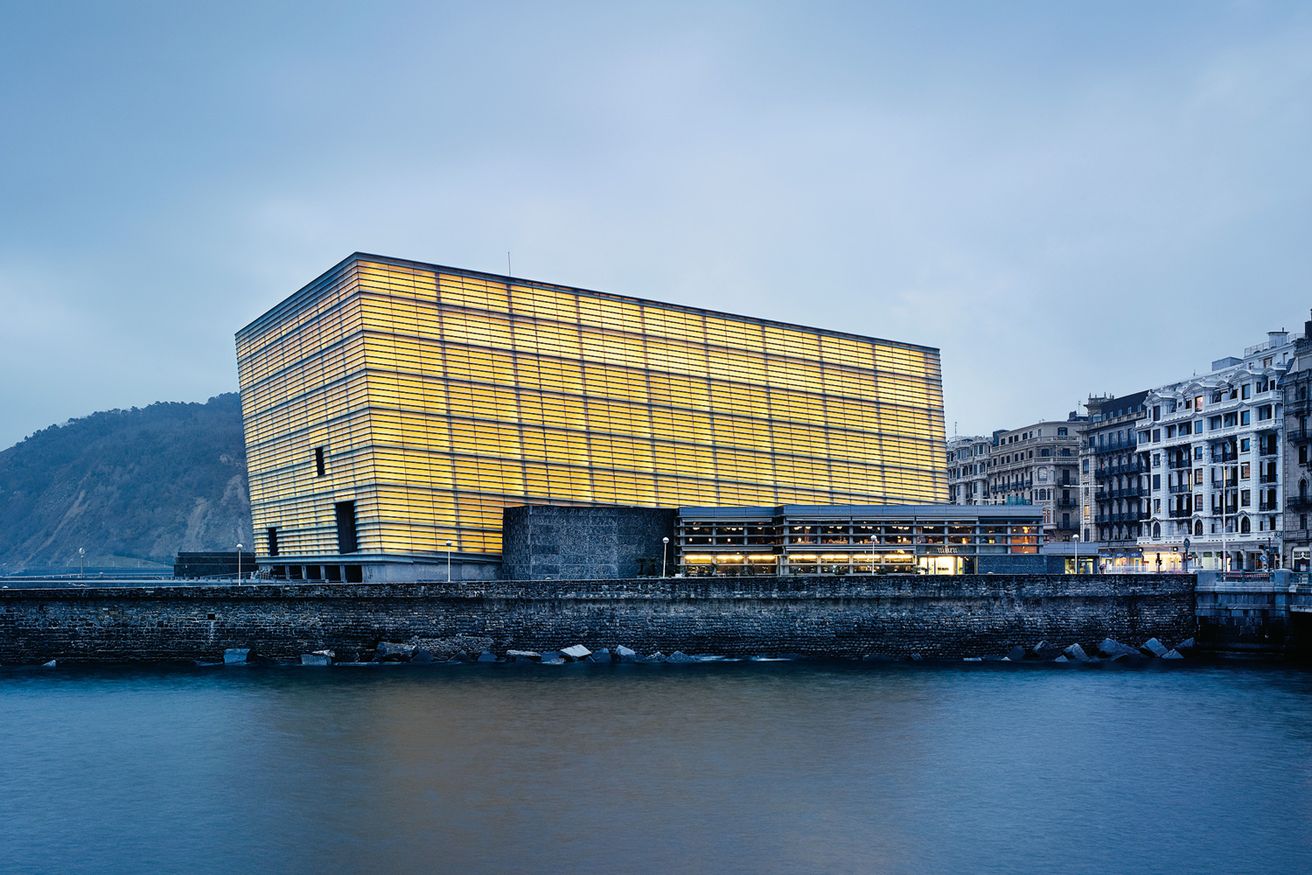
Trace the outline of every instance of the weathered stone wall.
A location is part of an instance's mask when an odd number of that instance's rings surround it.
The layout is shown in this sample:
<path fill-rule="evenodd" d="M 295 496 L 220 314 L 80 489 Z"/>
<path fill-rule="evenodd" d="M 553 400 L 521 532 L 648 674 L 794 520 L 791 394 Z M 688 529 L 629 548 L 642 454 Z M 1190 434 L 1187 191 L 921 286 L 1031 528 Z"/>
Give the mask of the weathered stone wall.
<path fill-rule="evenodd" d="M 1239 577 L 1224 580 L 1214 571 L 1199 572 L 1196 588 L 1196 611 L 1199 627 L 1198 642 L 1204 649 L 1257 654 L 1290 654 L 1307 649 L 1310 644 L 1305 629 L 1295 622 L 1305 609 L 1306 589 L 1305 576 L 1278 569 L 1271 577 Z"/>
<path fill-rule="evenodd" d="M 734 578 L 403 584 L 332 584 L 0 590 L 0 663 L 11 664 L 51 659 L 98 661 L 186 659 L 217 655 L 227 647 L 250 647 L 259 654 L 281 658 L 328 647 L 344 654 L 372 650 L 378 642 L 463 635 L 491 638 L 495 649 L 542 650 L 582 643 L 592 648 L 624 644 L 639 650 L 744 655 L 778 652 L 848 658 L 868 655 L 944 657 L 998 654 L 1017 644 L 1081 642 L 1090 645 L 1108 636 L 1136 644 L 1152 636 L 1173 642 L 1194 634 L 1193 576 L 1024 576 L 978 575 L 947 577 L 883 576 Z"/>
<path fill-rule="evenodd" d="M 657 575 L 660 571 L 664 536 L 673 539 L 675 511 L 667 509 L 620 507 L 568 507 L 532 505 L 507 508 L 504 512 L 502 578 L 509 580 L 578 580 L 617 579 Z M 671 542 L 667 558 L 671 563 L 675 560 L 674 546 Z"/>

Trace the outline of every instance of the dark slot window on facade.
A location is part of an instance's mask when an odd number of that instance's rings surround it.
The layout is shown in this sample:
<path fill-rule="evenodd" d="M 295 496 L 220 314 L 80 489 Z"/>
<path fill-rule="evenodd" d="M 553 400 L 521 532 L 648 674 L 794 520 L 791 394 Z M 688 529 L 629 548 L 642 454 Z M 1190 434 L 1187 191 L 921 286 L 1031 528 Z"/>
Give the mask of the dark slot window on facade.
<path fill-rule="evenodd" d="M 267 530 L 268 554 L 271 557 L 277 557 L 279 554 L 278 537 L 276 527 L 269 527 Z"/>
<path fill-rule="evenodd" d="M 323 447 L 317 447 L 315 450 L 315 459 L 316 475 L 320 477 L 325 476 L 326 472 L 325 459 L 325 452 Z"/>
<path fill-rule="evenodd" d="M 356 510 L 354 501 L 347 501 L 335 503 L 335 512 L 339 554 L 355 553 L 358 549 L 358 539 L 356 521 Z"/>

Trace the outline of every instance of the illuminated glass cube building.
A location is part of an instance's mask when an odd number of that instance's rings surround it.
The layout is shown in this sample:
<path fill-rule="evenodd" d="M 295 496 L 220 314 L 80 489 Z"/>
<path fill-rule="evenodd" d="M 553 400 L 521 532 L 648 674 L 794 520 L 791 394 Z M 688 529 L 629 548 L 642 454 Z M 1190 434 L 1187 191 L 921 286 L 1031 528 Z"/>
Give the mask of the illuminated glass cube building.
<path fill-rule="evenodd" d="M 278 576 L 355 580 L 445 579 L 495 576 L 501 550 L 502 509 L 525 504 L 644 507 L 935 503 L 947 500 L 940 361 L 933 348 L 496 275 L 355 253 L 239 331 L 236 340 L 256 547 L 261 566 Z"/>

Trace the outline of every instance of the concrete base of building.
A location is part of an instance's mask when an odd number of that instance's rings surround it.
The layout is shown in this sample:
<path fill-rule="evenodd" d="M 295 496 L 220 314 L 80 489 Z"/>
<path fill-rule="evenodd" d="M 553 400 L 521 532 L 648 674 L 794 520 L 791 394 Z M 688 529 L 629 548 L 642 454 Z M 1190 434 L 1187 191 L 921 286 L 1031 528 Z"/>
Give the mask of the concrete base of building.
<path fill-rule="evenodd" d="M 336 582 L 357 583 L 404 583 L 473 580 L 483 581 L 499 579 L 501 564 L 496 558 L 453 555 L 449 561 L 445 558 L 384 556 L 380 555 L 345 555 L 308 557 L 278 557 L 259 560 L 259 577 L 276 581 Z"/>

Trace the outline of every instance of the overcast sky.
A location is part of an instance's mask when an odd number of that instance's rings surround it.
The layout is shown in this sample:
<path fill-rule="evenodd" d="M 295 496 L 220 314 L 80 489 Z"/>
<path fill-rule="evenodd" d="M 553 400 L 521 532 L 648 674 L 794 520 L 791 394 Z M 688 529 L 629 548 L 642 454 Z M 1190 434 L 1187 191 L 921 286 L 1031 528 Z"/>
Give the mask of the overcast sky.
<path fill-rule="evenodd" d="M 355 249 L 501 273 L 508 248 L 518 275 L 928 344 L 942 348 L 948 431 L 979 432 L 1065 414 L 1091 392 L 1125 393 L 1186 376 L 1282 327 L 1299 328 L 1312 304 L 1312 5 L 1264 3 L 728 3 L 213 4 L 0 2 L 0 447 L 44 426 L 100 409 L 204 398 L 236 387 L 232 332 Z"/>

